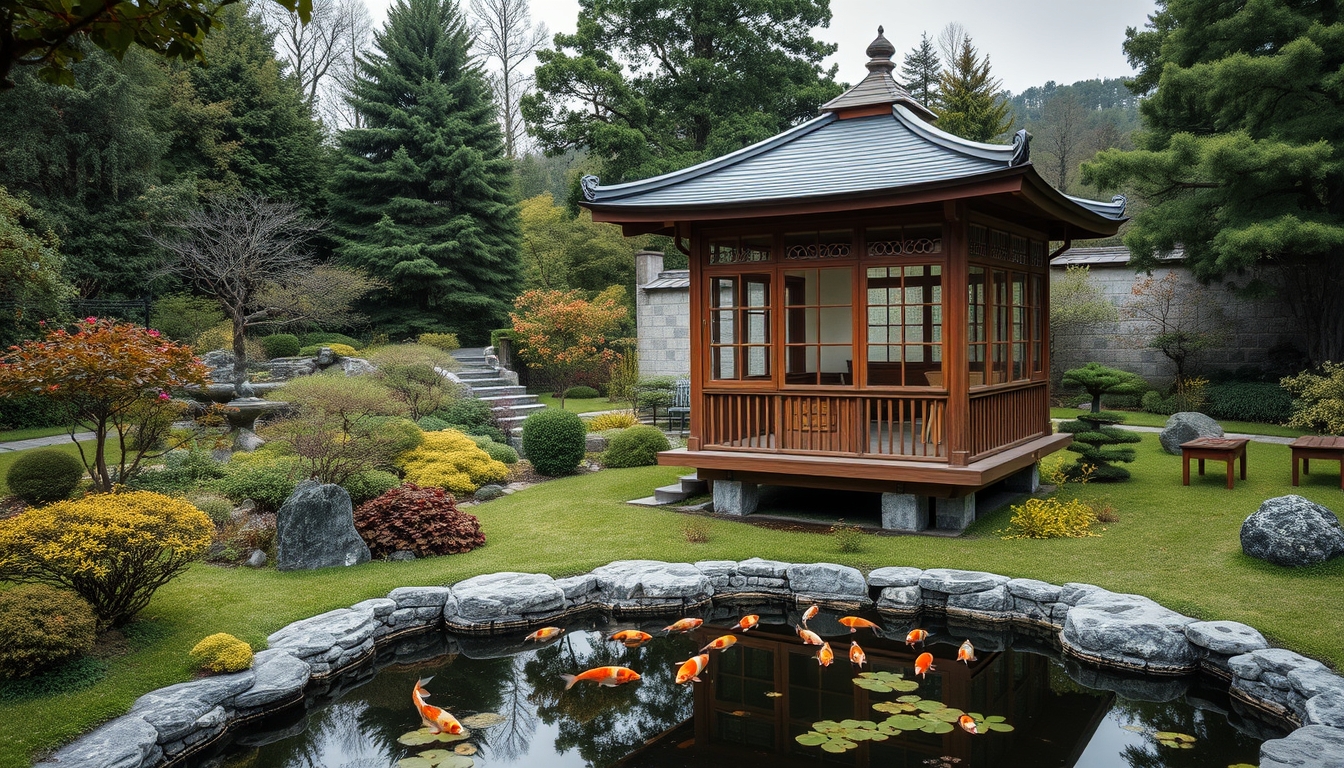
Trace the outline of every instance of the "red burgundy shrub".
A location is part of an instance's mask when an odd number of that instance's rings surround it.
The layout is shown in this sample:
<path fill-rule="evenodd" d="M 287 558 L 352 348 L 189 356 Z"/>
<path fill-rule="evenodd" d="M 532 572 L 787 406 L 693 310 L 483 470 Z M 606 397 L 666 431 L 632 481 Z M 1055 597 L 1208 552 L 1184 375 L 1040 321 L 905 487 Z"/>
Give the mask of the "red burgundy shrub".
<path fill-rule="evenodd" d="M 375 557 L 385 557 L 397 551 L 411 551 L 418 557 L 463 553 L 485 544 L 485 537 L 475 516 L 459 511 L 452 496 L 440 488 L 421 488 L 409 482 L 357 507 L 354 516 L 355 526 Z"/>

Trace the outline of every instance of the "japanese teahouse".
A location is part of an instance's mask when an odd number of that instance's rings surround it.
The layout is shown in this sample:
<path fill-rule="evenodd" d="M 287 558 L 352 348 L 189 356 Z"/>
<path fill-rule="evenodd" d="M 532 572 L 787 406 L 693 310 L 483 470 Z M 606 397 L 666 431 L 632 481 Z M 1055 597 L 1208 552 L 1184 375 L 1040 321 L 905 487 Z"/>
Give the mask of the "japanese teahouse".
<path fill-rule="evenodd" d="M 883 527 L 911 530 L 963 528 L 975 519 L 975 492 L 1006 478 L 1023 490 L 1034 490 L 1038 459 L 1069 444 L 1070 436 L 1052 434 L 1049 412 L 1048 264 L 1075 240 L 1112 236 L 1123 221 L 1124 198 L 1101 202 L 1070 197 L 1049 186 L 1029 162 L 1029 135 L 1019 130 L 1011 146 L 974 143 L 935 128 L 935 115 L 892 79 L 894 46 L 880 34 L 867 50 L 869 73 L 860 83 L 822 107 L 822 115 L 759 143 L 693 167 L 645 180 L 604 187 L 590 175 L 581 184 L 594 220 L 621 224 L 626 235 L 668 234 L 690 259 L 691 413 L 687 448 L 660 454 L 662 464 L 695 467 L 700 478 L 712 481 L 716 511 L 742 515 L 755 511 L 759 484 L 882 492 Z M 1050 241 L 1064 243 L 1052 255 Z"/>

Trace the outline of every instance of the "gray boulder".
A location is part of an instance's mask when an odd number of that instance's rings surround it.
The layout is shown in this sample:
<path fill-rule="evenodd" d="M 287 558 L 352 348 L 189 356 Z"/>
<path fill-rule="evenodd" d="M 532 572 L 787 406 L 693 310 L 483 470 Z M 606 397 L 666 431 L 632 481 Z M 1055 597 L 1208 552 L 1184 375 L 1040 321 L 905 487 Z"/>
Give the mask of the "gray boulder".
<path fill-rule="evenodd" d="M 266 706 L 293 696 L 304 689 L 311 675 L 311 670 L 307 663 L 280 649 L 257 652 L 253 660 L 255 678 L 252 687 L 237 696 L 234 700 L 234 707 L 245 708 Z"/>
<path fill-rule="evenodd" d="M 1238 655 L 1269 647 L 1264 637 L 1255 628 L 1236 622 L 1223 620 L 1214 621 L 1197 622 L 1187 625 L 1184 629 L 1187 639 L 1195 645 L 1213 652 L 1226 655 Z"/>
<path fill-rule="evenodd" d="M 135 701 L 129 713 L 141 718 L 157 730 L 159 744 L 166 744 L 183 737 L 195 729 L 197 721 L 222 703 L 251 687 L 254 681 L 254 671 L 248 670 L 240 673 L 214 676 L 162 688 L 146 694 Z"/>
<path fill-rule="evenodd" d="M 1344 729 L 1320 725 L 1308 725 L 1294 731 L 1285 738 L 1266 741 L 1261 745 L 1260 758 L 1260 768 L 1339 768 L 1344 765 Z"/>
<path fill-rule="evenodd" d="M 233 447 L 235 451 L 252 452 L 258 449 L 264 445 L 266 441 L 258 435 L 253 430 L 246 428 L 239 428 L 234 435 Z"/>
<path fill-rule="evenodd" d="M 922 589 L 946 593 L 950 595 L 963 594 L 988 590 L 1005 585 L 1010 579 L 1005 576 L 983 572 L 939 568 L 925 570 L 918 581 Z"/>
<path fill-rule="evenodd" d="M 110 768 L 139 768 L 143 764 L 156 764 L 158 759 L 149 760 L 157 751 L 158 731 L 141 717 L 134 715 L 128 715 L 114 720 L 60 750 L 42 762 L 41 765 L 56 764 L 67 766 Z"/>
<path fill-rule="evenodd" d="M 1330 691 L 1311 698 L 1305 703 L 1306 719 L 1304 724 L 1329 726 L 1336 728 L 1344 728 L 1344 693 Z"/>
<path fill-rule="evenodd" d="M 1196 412 L 1180 412 L 1170 416 L 1159 436 L 1160 443 L 1165 451 L 1174 455 L 1181 455 L 1180 444 L 1199 438 L 1222 438 L 1224 433 L 1220 425 L 1209 416 Z"/>
<path fill-rule="evenodd" d="M 218 383 L 231 383 L 233 379 L 233 369 L 235 357 L 232 351 L 221 349 L 207 352 L 200 359 L 205 366 L 210 369 L 208 373 L 211 381 Z"/>
<path fill-rule="evenodd" d="M 499 498 L 505 495 L 503 486 L 495 484 L 488 484 L 480 487 L 474 494 L 475 501 L 487 501 Z"/>
<path fill-rule="evenodd" d="M 1198 661 L 1183 629 L 1195 620 L 1163 607 L 1149 599 L 1140 596 L 1098 592 L 1084 598 L 1068 612 L 1060 638 L 1065 650 L 1083 658 L 1126 669 L 1170 674 L 1193 671 Z"/>
<path fill-rule="evenodd" d="M 816 597 L 863 600 L 867 598 L 867 584 L 861 572 L 852 567 L 827 563 L 797 564 L 789 566 L 786 571 L 790 589 L 797 594 Z"/>
<path fill-rule="evenodd" d="M 339 486 L 310 480 L 299 484 L 294 493 L 283 505 L 277 514 L 277 568 L 283 571 L 354 565 L 368 562 L 371 558 L 370 550 L 354 528 L 352 503 L 349 494 Z"/>
<path fill-rule="evenodd" d="M 246 565 L 252 568 L 262 568 L 268 563 L 268 555 L 263 550 L 257 549 L 252 551 L 247 560 Z"/>
<path fill-rule="evenodd" d="M 1265 500 L 1257 511 L 1248 517 L 1241 527 L 1240 538 L 1243 551 L 1247 555 L 1282 566 L 1295 567 L 1323 562 L 1344 553 L 1344 530 L 1335 514 L 1328 509 L 1297 495 L 1288 495 Z"/>
<path fill-rule="evenodd" d="M 340 358 L 340 364 L 343 371 L 347 376 L 356 376 L 368 374 L 376 372 L 377 368 L 367 360 L 360 358 Z"/>
<path fill-rule="evenodd" d="M 909 586 L 896 586 L 886 587 L 882 589 L 877 605 L 879 610 L 905 614 L 917 613 L 922 607 L 922 590 L 917 584 Z"/>
<path fill-rule="evenodd" d="M 266 362 L 272 381 L 284 381 L 316 373 L 319 368 L 313 359 L 309 357 L 291 357 L 287 358 L 276 358 Z"/>
<path fill-rule="evenodd" d="M 471 623 L 484 623 L 497 620 L 515 619 L 523 615 L 563 610 L 565 600 L 564 592 L 549 575 L 506 572 L 475 577 L 455 584 L 451 590 L 457 601 L 457 616 Z"/>
<path fill-rule="evenodd" d="M 597 589 L 607 601 L 633 601 L 700 600 L 714 595 L 714 589 L 708 577 L 694 566 L 687 563 L 671 563 L 647 560 L 616 561 L 593 570 Z"/>
<path fill-rule="evenodd" d="M 868 585 L 875 588 L 898 587 L 904 587 L 917 585 L 923 573 L 923 569 L 911 567 L 883 567 L 872 570 L 868 575 Z"/>
<path fill-rule="evenodd" d="M 585 452 L 592 453 L 600 453 L 607 449 L 609 442 L 605 436 L 593 433 L 588 433 L 585 438 Z"/>

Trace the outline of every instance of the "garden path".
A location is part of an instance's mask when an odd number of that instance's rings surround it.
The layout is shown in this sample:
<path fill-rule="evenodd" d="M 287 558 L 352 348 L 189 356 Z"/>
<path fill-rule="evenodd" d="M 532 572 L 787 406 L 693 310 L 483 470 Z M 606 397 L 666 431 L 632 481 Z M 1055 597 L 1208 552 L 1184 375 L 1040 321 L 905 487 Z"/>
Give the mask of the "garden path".
<path fill-rule="evenodd" d="M 71 442 L 71 436 L 67 434 L 4 442 L 0 442 L 0 452 L 11 452 L 55 445 L 62 445 Z M 81 441 L 93 440 L 95 436 L 93 432 L 81 432 L 74 435 L 76 441 Z"/>

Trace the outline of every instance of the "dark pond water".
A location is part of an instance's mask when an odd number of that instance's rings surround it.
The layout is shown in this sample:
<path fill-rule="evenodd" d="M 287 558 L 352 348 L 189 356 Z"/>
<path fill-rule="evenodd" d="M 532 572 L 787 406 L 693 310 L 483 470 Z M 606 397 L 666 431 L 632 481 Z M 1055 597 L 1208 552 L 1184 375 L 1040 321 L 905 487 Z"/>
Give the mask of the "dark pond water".
<path fill-rule="evenodd" d="M 564 635 L 539 648 L 512 638 L 457 637 L 437 633 L 407 640 L 362 668 L 312 690 L 306 704 L 249 726 L 201 766 L 236 768 L 387 768 L 430 749 L 453 750 L 462 742 L 406 746 L 397 739 L 421 726 L 410 697 L 416 679 L 433 675 L 430 701 L 464 719 L 477 713 L 497 713 L 499 724 L 472 729 L 465 748 L 476 766 L 704 768 L 710 766 L 879 766 L 897 768 L 986 768 L 1076 766 L 1091 768 L 1215 768 L 1258 763 L 1260 739 L 1283 734 L 1281 727 L 1234 712 L 1224 694 L 1198 680 L 1116 680 L 1062 661 L 1050 646 L 1025 637 L 926 623 L 936 666 L 913 692 L 876 692 L 857 687 L 847 653 L 852 638 L 867 652 L 867 671 L 885 671 L 913 679 L 914 651 L 902 642 L 911 624 L 885 623 L 886 640 L 865 629 L 854 635 L 824 612 L 809 625 L 833 643 L 837 659 L 824 669 L 798 638 L 777 610 L 775 622 L 738 635 L 737 644 L 722 652 L 712 651 L 703 684 L 675 685 L 677 666 L 729 629 L 734 620 L 714 621 L 687 635 L 663 636 L 659 629 L 671 620 L 628 622 L 599 617 L 571 624 Z M 1013 731 L 984 733 L 901 731 L 881 740 L 854 740 L 855 747 L 835 755 L 795 741 L 821 721 L 882 721 L 892 716 L 871 706 L 908 696 L 985 716 L 1001 716 Z M 566 692 L 561 675 L 605 665 L 627 666 L 642 674 L 642 681 L 610 689 L 583 683 Z M 604 639 L 618 629 L 649 631 L 656 639 L 637 649 Z M 958 644 L 968 636 L 976 638 L 978 660 L 968 665 L 955 662 Z M 1127 692 L 1128 696 L 1084 686 L 1078 680 Z M 1178 733 L 1189 747 L 1162 745 Z"/>

